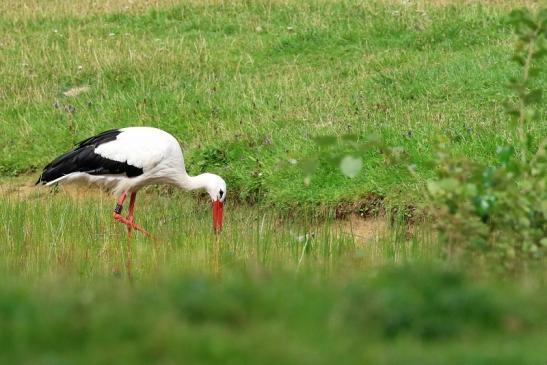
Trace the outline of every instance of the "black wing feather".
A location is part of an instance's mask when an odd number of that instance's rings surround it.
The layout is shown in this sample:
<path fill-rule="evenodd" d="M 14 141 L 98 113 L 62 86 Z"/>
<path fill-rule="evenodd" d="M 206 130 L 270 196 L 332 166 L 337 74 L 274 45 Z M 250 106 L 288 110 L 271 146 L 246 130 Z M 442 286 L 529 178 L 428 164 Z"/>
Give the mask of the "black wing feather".
<path fill-rule="evenodd" d="M 112 129 L 99 133 L 99 134 L 86 139 L 76 144 L 76 148 L 81 147 L 92 145 L 95 147 L 99 146 L 101 144 L 115 140 L 122 131 L 118 129 Z"/>
<path fill-rule="evenodd" d="M 84 140 L 78 143 L 75 148 L 58 157 L 45 167 L 36 184 L 51 182 L 65 175 L 75 172 L 84 172 L 93 175 L 118 174 L 124 174 L 129 177 L 140 176 L 143 172 L 142 168 L 136 167 L 125 162 L 120 162 L 105 158 L 94 152 L 96 147 L 104 143 L 115 140 L 122 131 L 116 129 L 112 129 L 101 133 L 97 135 Z"/>

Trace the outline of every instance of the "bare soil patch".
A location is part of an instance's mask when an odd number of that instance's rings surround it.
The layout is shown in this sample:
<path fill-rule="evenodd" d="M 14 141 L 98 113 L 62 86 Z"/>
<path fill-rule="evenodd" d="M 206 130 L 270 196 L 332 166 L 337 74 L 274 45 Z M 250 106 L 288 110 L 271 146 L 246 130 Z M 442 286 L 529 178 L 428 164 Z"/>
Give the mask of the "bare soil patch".
<path fill-rule="evenodd" d="M 364 243 L 377 240 L 380 236 L 384 235 L 387 229 L 387 225 L 385 217 L 381 216 L 373 216 L 363 217 L 357 214 L 352 214 L 336 221 L 335 225 L 341 233 L 351 235 L 360 243 Z"/>

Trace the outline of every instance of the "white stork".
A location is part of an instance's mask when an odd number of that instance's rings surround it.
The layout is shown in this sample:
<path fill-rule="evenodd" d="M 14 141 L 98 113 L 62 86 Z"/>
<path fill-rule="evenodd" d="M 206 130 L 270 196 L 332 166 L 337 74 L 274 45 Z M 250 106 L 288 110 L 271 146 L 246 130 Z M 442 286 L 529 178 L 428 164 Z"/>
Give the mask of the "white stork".
<path fill-rule="evenodd" d="M 208 172 L 197 176 L 189 176 L 185 169 L 183 154 L 178 142 L 171 134 L 159 129 L 148 127 L 130 127 L 109 130 L 80 142 L 71 150 L 58 157 L 45 167 L 37 182 L 48 186 L 57 183 L 90 183 L 99 185 L 120 196 L 113 211 L 113 218 L 127 226 L 129 238 L 133 228 L 149 236 L 148 232 L 133 222 L 134 205 L 137 191 L 148 184 L 171 184 L 187 190 L 205 189 L 211 198 L 213 213 L 213 230 L 218 233 L 222 226 L 222 215 L 223 203 L 226 197 L 226 182 L 219 176 Z M 127 193 L 131 195 L 128 214 L 125 218 L 121 214 Z"/>

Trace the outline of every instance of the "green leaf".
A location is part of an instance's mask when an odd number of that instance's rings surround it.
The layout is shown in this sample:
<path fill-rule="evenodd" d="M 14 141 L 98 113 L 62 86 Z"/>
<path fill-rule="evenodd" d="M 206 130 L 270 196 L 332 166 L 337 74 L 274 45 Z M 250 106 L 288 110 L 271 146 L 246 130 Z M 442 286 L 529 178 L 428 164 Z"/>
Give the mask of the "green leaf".
<path fill-rule="evenodd" d="M 532 57 L 537 60 L 541 58 L 547 54 L 547 49 L 545 48 L 540 48 L 540 49 L 533 53 Z"/>
<path fill-rule="evenodd" d="M 506 171 L 510 172 L 515 177 L 520 175 L 521 170 L 521 166 L 519 162 L 520 161 L 510 160 L 505 164 Z"/>
<path fill-rule="evenodd" d="M 490 194 L 485 195 L 481 195 L 477 196 L 473 199 L 473 205 L 474 203 L 476 213 L 484 220 L 488 217 L 492 208 L 496 201 L 496 197 Z"/>
<path fill-rule="evenodd" d="M 498 158 L 498 159 L 502 164 L 506 164 L 514 155 L 515 150 L 513 146 L 511 145 L 506 145 L 504 146 L 498 146 L 496 151 Z"/>
<path fill-rule="evenodd" d="M 525 64 L 525 58 L 523 56 L 516 54 L 512 57 L 512 60 L 516 62 L 522 66 Z"/>
<path fill-rule="evenodd" d="M 354 143 L 358 142 L 360 138 L 359 135 L 353 134 L 346 134 L 341 136 L 342 141 L 350 142 L 354 142 Z"/>
<path fill-rule="evenodd" d="M 362 159 L 359 157 L 354 157 L 350 155 L 346 155 L 340 162 L 340 166 L 339 164 L 340 169 L 344 175 L 350 178 L 353 178 L 358 174 L 362 167 L 363 163 L 362 164 Z"/>
<path fill-rule="evenodd" d="M 509 109 L 508 114 L 511 116 L 515 118 L 518 118 L 520 115 L 520 111 L 516 109 L 512 109 L 514 110 L 510 110 Z"/>
<path fill-rule="evenodd" d="M 520 217 L 518 221 L 519 221 L 520 225 L 526 227 L 526 228 L 530 227 L 530 220 L 528 218 L 524 217 Z"/>
<path fill-rule="evenodd" d="M 441 189 L 445 191 L 456 191 L 460 185 L 460 183 L 457 179 L 453 178 L 446 178 L 439 180 L 437 183 L 440 189 Z"/>
<path fill-rule="evenodd" d="M 524 98 L 524 103 L 528 105 L 531 104 L 538 103 L 541 101 L 542 97 L 542 90 L 540 89 L 533 89 L 535 90 L 531 90 Z"/>
<path fill-rule="evenodd" d="M 515 27 L 521 23 L 524 16 L 524 10 L 520 9 L 516 9 L 511 12 L 508 17 L 508 23 L 514 26 Z"/>
<path fill-rule="evenodd" d="M 541 208 L 540 208 L 542 212 L 544 219 L 547 219 L 547 200 L 543 200 L 541 204 Z"/>
<path fill-rule="evenodd" d="M 315 171 L 319 165 L 319 163 L 318 159 L 314 158 L 307 158 L 309 159 L 304 159 L 299 162 L 298 164 L 302 171 L 305 175 L 312 175 Z"/>
<path fill-rule="evenodd" d="M 324 135 L 326 136 L 317 136 L 313 137 L 313 141 L 318 145 L 321 147 L 325 147 L 330 146 L 336 144 L 337 140 L 338 139 L 334 136 L 330 136 Z"/>
<path fill-rule="evenodd" d="M 427 189 L 432 196 L 436 196 L 440 194 L 443 190 L 442 189 L 439 185 L 437 181 L 436 181 L 431 180 L 427 181 Z"/>
<path fill-rule="evenodd" d="M 367 143 L 372 144 L 374 144 L 378 145 L 382 143 L 382 137 L 377 133 L 374 133 L 367 135 L 365 139 Z"/>
<path fill-rule="evenodd" d="M 529 72 L 529 76 L 532 77 L 536 77 L 541 73 L 541 69 L 537 67 L 530 67 Z"/>
<path fill-rule="evenodd" d="M 470 196 L 474 196 L 477 194 L 478 190 L 476 185 L 471 183 L 467 183 L 469 184 L 465 184 L 464 188 L 466 195 Z"/>
<path fill-rule="evenodd" d="M 489 187 L 494 183 L 494 179 L 493 179 L 496 172 L 496 168 L 492 166 L 488 166 L 483 170 L 482 175 L 482 181 L 484 185 L 484 186 Z"/>

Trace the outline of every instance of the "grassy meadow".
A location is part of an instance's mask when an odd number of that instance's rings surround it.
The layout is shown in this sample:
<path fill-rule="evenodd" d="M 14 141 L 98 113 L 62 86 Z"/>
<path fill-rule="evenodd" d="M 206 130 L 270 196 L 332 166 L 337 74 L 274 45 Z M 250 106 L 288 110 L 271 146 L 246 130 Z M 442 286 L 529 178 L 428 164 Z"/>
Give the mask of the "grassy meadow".
<path fill-rule="evenodd" d="M 505 19 L 510 9 L 523 4 L 518 2 L 473 2 L 465 3 L 376 1 L 360 3 L 335 1 L 253 2 L 156 4 L 115 2 L 91 11 L 84 5 L 72 5 L 67 1 L 30 1 L 27 7 L 5 3 L 1 18 L 0 88 L 0 171 L 4 176 L 36 171 L 61 152 L 90 135 L 111 128 L 140 125 L 160 127 L 174 134 L 181 142 L 190 172 L 213 171 L 230 181 L 230 196 L 276 205 L 278 209 L 320 204 L 332 206 L 343 200 L 354 201 L 366 193 L 379 193 L 395 204 L 416 203 L 419 182 L 430 174 L 429 164 L 439 133 L 452 142 L 454 151 L 483 160 L 493 159 L 496 146 L 511 137 L 504 106 L 507 81 L 519 71 L 510 61 L 514 40 Z M 328 169 L 321 169 L 306 188 L 300 169 L 290 163 L 317 154 L 317 146 L 311 142 L 311 136 L 352 134 L 364 138 L 372 133 L 380 135 L 389 145 L 403 147 L 417 171 L 411 176 L 404 165 L 388 165 L 376 151 L 369 152 L 360 175 L 351 180 Z M 546 135 L 546 126 L 534 125 L 534 135 Z"/>
<path fill-rule="evenodd" d="M 547 305 L 545 260 L 527 262 L 514 272 L 485 256 L 453 256 L 442 243 L 427 207 L 426 180 L 432 177 L 439 143 L 452 154 L 485 164 L 497 160 L 497 147 L 517 139 L 504 105 L 509 80 L 522 72 L 511 59 L 516 39 L 506 18 L 514 7 L 540 8 L 540 1 L 377 0 L 373 1 L 236 1 L 114 0 L 109 1 L 27 0 L 14 3 L 0 0 L 0 364 L 331 364 L 545 364 L 547 360 Z M 33 187 L 41 167 L 82 139 L 106 129 L 142 125 L 162 128 L 180 139 L 189 173 L 213 172 L 224 177 L 229 186 L 222 235 L 212 234 L 210 203 L 205 196 L 162 187 L 149 187 L 137 196 L 135 221 L 153 233 L 150 239 L 136 232 L 129 241 L 124 227 L 111 218 L 115 198 L 93 188 Z M 314 139 L 322 135 L 365 140 L 373 135 L 404 154 L 404 160 L 388 161 L 382 149 L 366 149 L 361 170 L 351 179 L 330 163 Z M 544 103 L 538 106 L 540 122 L 525 125 L 535 147 L 547 134 Z M 318 156 L 319 166 L 307 181 L 301 162 Z M 532 81 L 545 90 L 545 72 Z"/>

